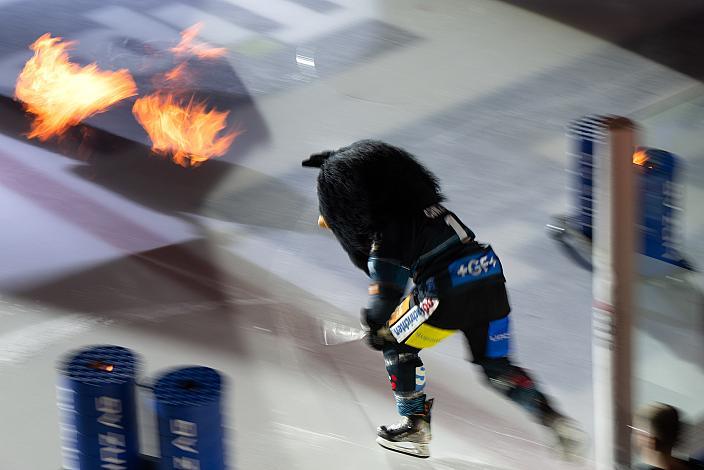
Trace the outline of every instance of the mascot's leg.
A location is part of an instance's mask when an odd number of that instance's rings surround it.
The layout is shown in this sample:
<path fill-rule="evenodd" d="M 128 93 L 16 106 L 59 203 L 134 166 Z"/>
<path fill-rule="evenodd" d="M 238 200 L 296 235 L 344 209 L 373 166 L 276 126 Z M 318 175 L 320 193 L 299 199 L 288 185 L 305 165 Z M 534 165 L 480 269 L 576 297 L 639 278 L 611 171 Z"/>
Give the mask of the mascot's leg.
<path fill-rule="evenodd" d="M 396 451 L 423 458 L 429 457 L 429 445 L 431 437 L 430 424 L 430 410 L 432 406 L 433 400 L 427 400 L 424 392 L 425 380 L 425 369 L 418 354 L 420 350 L 395 343 L 390 343 L 384 349 L 384 357 L 387 370 L 401 419 L 399 423 L 393 425 L 381 426 L 377 430 L 377 442 L 383 447 Z"/>
<path fill-rule="evenodd" d="M 564 456 L 569 458 L 583 454 L 586 437 L 575 422 L 559 413 L 552 407 L 549 399 L 539 388 L 527 371 L 513 364 L 508 356 L 510 341 L 509 316 L 463 331 L 469 343 L 474 363 L 482 367 L 490 386 L 516 403 L 543 425 L 551 429 L 557 439 L 557 443 Z"/>

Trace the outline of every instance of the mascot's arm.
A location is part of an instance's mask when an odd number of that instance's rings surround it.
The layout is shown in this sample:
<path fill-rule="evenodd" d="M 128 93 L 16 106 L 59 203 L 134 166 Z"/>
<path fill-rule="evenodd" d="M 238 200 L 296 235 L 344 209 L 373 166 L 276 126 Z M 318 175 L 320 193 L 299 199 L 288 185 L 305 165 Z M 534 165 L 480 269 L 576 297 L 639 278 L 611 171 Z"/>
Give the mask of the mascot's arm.
<path fill-rule="evenodd" d="M 369 276 L 371 280 L 369 288 L 369 299 L 368 306 L 365 310 L 365 320 L 372 330 L 380 328 L 386 323 L 403 296 L 410 276 L 410 270 L 402 265 L 399 238 L 393 236 L 395 231 L 375 237 L 368 261 Z"/>
<path fill-rule="evenodd" d="M 409 270 L 401 265 L 400 261 L 387 258 L 377 258 L 372 255 L 369 259 L 369 270 L 371 281 L 369 288 L 369 300 L 366 312 L 366 322 L 372 329 L 383 326 L 387 321 L 400 301 L 409 278 Z"/>
<path fill-rule="evenodd" d="M 387 342 L 396 340 L 389 333 L 388 328 L 383 328 L 402 297 L 409 277 L 409 270 L 401 265 L 399 260 L 392 258 L 381 258 L 373 249 L 368 263 L 371 282 L 369 289 L 369 298 L 368 307 L 362 309 L 362 319 L 368 326 L 370 331 L 367 337 L 367 343 L 372 349 L 383 350 Z"/>

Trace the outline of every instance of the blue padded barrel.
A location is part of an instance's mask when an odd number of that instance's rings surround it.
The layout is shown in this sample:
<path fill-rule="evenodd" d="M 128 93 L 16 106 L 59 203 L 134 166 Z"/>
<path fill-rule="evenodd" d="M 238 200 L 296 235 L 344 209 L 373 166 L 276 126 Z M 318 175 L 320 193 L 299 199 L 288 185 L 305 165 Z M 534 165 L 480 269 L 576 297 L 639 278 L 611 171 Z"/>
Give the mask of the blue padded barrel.
<path fill-rule="evenodd" d="M 137 359 L 130 350 L 119 346 L 101 345 L 86 348 L 72 354 L 59 365 L 59 383 L 57 387 L 64 469 L 92 470 L 104 468 L 131 470 L 139 467 L 139 453 L 135 380 L 137 369 Z"/>
<path fill-rule="evenodd" d="M 580 232 L 587 238 L 592 239 L 593 196 L 594 158 L 597 145 L 605 141 L 606 133 L 604 122 L 607 116 L 588 115 L 573 122 L 568 126 L 567 131 L 570 161 L 568 165 L 568 172 L 571 173 L 569 180 L 568 187 L 571 193 L 571 211 L 568 221 L 571 228 Z"/>
<path fill-rule="evenodd" d="M 174 370 L 162 375 L 156 382 L 154 389 L 155 394 L 160 442 L 161 459 L 159 468 L 163 470 L 182 469 L 197 470 L 222 470 L 226 468 L 224 452 L 224 436 L 221 401 L 222 393 L 222 380 L 218 371 L 205 367 L 188 367 Z"/>
<path fill-rule="evenodd" d="M 677 165 L 677 158 L 669 152 L 662 150 L 650 148 L 640 148 L 639 152 L 644 152 L 646 159 L 636 166 L 640 169 L 640 186 L 643 234 L 641 252 L 647 256 L 669 263 L 682 266 L 686 264 L 682 259 L 679 250 L 679 230 L 677 226 L 680 216 L 677 212 L 681 210 L 679 185 L 676 181 Z"/>
<path fill-rule="evenodd" d="M 675 155 L 662 150 L 643 148 L 648 160 L 642 165 L 638 165 L 640 172 L 638 191 L 640 196 L 640 212 L 637 217 L 641 224 L 642 234 L 640 252 L 645 256 L 683 267 L 689 266 L 679 253 L 677 241 L 680 235 L 677 225 L 679 217 L 679 186 L 676 177 L 678 163 Z M 594 174 L 595 157 L 598 153 L 598 146 L 606 142 L 607 130 L 604 125 L 608 116 L 589 115 L 570 123 L 567 132 L 570 161 L 568 166 L 571 209 L 566 221 L 569 227 L 583 234 L 588 239 L 592 238 Z"/>

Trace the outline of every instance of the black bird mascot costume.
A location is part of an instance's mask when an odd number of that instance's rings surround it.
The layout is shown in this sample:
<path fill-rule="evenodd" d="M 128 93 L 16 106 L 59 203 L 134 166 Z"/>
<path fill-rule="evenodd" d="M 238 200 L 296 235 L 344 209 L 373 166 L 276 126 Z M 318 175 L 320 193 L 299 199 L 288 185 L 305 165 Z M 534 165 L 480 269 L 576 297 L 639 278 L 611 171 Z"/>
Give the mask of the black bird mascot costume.
<path fill-rule="evenodd" d="M 553 431 L 560 449 L 568 457 L 582 451 L 584 436 L 574 421 L 557 412 L 526 371 L 512 363 L 509 357 L 510 333 L 510 309 L 501 262 L 491 246 L 477 241 L 473 232 L 442 204 L 444 199 L 437 178 L 405 150 L 379 141 L 363 140 L 335 151 L 326 151 L 310 156 L 302 166 L 320 168 L 317 183 L 321 226 L 331 230 L 355 266 L 364 271 L 370 278 L 368 306 L 362 309 L 362 321 L 368 328 L 366 339 L 370 347 L 382 351 L 401 421 L 397 424 L 378 427 L 377 442 L 386 448 L 419 457 L 428 457 L 431 436 L 430 413 L 433 401 L 425 395 L 425 369 L 419 355 L 422 349 L 431 347 L 458 331 L 465 336 L 474 362 L 482 368 L 491 386 L 521 406 L 541 423 Z M 413 286 L 405 297 L 410 279 Z"/>

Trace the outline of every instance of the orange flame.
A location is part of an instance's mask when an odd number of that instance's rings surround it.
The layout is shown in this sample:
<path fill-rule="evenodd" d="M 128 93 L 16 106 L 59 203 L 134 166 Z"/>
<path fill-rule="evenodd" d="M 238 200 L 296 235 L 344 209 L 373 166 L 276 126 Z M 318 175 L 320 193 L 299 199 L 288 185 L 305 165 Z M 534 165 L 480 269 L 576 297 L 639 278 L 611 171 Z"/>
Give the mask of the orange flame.
<path fill-rule="evenodd" d="M 646 151 L 641 149 L 641 150 L 636 151 L 633 155 L 633 163 L 640 166 L 644 166 L 648 161 L 649 159 L 647 155 Z"/>
<path fill-rule="evenodd" d="M 170 50 L 177 55 L 191 54 L 203 59 L 211 59 L 220 57 L 225 55 L 228 51 L 224 48 L 215 48 L 204 42 L 195 43 L 194 40 L 198 34 L 203 25 L 202 22 L 198 22 L 180 33 L 182 39 L 179 44 Z"/>
<path fill-rule="evenodd" d="M 91 367 L 97 370 L 102 370 L 107 372 L 111 372 L 114 370 L 114 366 L 112 364 L 108 364 L 101 361 L 95 361 L 90 364 L 90 368 Z"/>
<path fill-rule="evenodd" d="M 167 81 L 173 81 L 186 78 L 186 68 L 187 66 L 185 61 L 177 66 L 170 70 L 164 74 L 164 79 Z"/>
<path fill-rule="evenodd" d="M 42 141 L 63 133 L 70 127 L 95 114 L 102 112 L 115 103 L 137 94 L 137 87 L 130 73 L 125 68 L 114 72 L 100 70 L 95 63 L 82 67 L 70 61 L 66 51 L 74 42 L 63 42 L 61 37 L 54 38 L 48 33 L 38 38 L 30 47 L 34 52 L 34 56 L 28 60 L 18 78 L 16 84 L 15 95 L 24 105 L 27 111 L 35 115 L 28 138 L 38 138 Z"/>
<path fill-rule="evenodd" d="M 152 151 L 165 155 L 173 152 L 173 160 L 184 167 L 197 166 L 211 158 L 225 154 L 234 140 L 241 132 L 235 131 L 219 136 L 217 135 L 226 128 L 226 118 L 230 112 L 220 112 L 213 109 L 207 111 L 205 103 L 197 102 L 192 98 L 184 105 L 172 95 L 165 95 L 157 93 L 137 99 L 133 107 L 133 113 L 138 121 L 147 132 L 152 141 Z"/>

